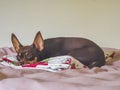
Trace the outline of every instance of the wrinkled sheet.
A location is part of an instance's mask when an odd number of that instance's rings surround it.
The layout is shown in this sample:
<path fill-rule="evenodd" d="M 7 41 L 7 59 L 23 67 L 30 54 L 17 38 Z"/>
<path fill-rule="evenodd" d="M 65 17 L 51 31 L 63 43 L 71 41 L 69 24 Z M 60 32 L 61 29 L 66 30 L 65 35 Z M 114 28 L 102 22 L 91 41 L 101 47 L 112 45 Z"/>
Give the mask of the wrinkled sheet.
<path fill-rule="evenodd" d="M 11 68 L 0 64 L 0 90 L 120 90 L 120 50 L 118 49 L 107 48 L 103 48 L 104 51 L 109 53 L 114 52 L 115 52 L 115 54 L 113 58 L 108 58 L 107 62 L 108 63 L 100 68 L 95 67 L 91 69 L 86 68 L 84 69 L 73 69 L 65 70 L 57 72 L 50 72 L 42 70 L 20 70 Z M 0 48 L 0 57 L 4 56 L 5 55 L 16 55 L 16 54 L 13 48 L 9 48 L 5 47 L 6 48 Z"/>

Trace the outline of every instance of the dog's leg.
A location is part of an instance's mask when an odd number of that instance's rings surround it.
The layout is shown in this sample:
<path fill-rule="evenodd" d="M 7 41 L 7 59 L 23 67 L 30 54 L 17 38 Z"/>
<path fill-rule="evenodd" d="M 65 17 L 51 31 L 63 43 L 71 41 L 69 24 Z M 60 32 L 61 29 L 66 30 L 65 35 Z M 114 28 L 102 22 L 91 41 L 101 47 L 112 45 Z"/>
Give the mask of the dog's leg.
<path fill-rule="evenodd" d="M 102 51 L 98 49 L 97 49 L 94 47 L 86 47 L 84 48 L 77 48 L 69 52 L 69 55 L 73 56 L 75 58 L 85 65 L 89 67 L 90 68 L 95 67 L 99 67 L 105 64 L 104 56 L 104 52 L 103 54 Z"/>

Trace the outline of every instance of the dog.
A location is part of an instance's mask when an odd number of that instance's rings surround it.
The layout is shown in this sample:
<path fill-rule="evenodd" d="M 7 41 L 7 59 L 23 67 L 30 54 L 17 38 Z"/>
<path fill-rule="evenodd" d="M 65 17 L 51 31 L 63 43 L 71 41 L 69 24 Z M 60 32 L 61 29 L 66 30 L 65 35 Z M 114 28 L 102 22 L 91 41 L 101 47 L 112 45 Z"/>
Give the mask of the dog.
<path fill-rule="evenodd" d="M 69 55 L 73 57 L 78 60 L 82 63 L 90 68 L 96 67 L 100 67 L 104 65 L 105 63 L 105 56 L 103 51 L 97 44 L 90 40 L 84 38 L 70 37 L 60 37 L 47 39 L 43 40 L 43 38 L 39 30 L 36 35 L 32 44 L 33 45 L 24 46 L 20 43 L 18 39 L 13 32 L 11 35 L 11 40 L 14 48 L 17 53 L 17 56 L 16 56 L 20 63 L 21 64 L 32 64 L 47 58 L 58 56 L 65 55 Z"/>

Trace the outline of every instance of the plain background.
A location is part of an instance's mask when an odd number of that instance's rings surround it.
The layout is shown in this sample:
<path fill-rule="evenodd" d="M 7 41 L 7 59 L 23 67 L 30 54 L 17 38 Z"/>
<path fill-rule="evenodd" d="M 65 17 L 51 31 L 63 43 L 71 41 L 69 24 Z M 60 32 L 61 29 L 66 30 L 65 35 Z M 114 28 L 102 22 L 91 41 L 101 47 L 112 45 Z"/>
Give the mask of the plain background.
<path fill-rule="evenodd" d="M 119 42 L 120 36 L 119 38 L 120 32 L 120 0 L 0 0 L 0 47 L 8 47 L 12 46 L 11 41 L 11 33 L 15 33 L 23 45 L 32 44 L 35 34 L 40 30 L 42 34 L 44 39 L 54 37 L 82 37 L 90 39 L 95 42 L 102 47 L 105 47 L 120 48 L 120 40 Z"/>

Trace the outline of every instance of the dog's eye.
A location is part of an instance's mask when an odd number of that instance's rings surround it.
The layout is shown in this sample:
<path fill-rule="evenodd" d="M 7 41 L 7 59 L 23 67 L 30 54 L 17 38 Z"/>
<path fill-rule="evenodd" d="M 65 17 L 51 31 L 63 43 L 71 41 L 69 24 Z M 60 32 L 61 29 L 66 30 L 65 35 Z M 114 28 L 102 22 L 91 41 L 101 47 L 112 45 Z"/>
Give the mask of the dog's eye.
<path fill-rule="evenodd" d="M 17 55 L 17 60 L 20 61 L 20 59 L 21 59 L 19 55 Z"/>
<path fill-rule="evenodd" d="M 21 53 L 18 53 L 17 57 L 16 55 L 17 59 L 18 60 L 20 61 L 21 57 Z"/>

